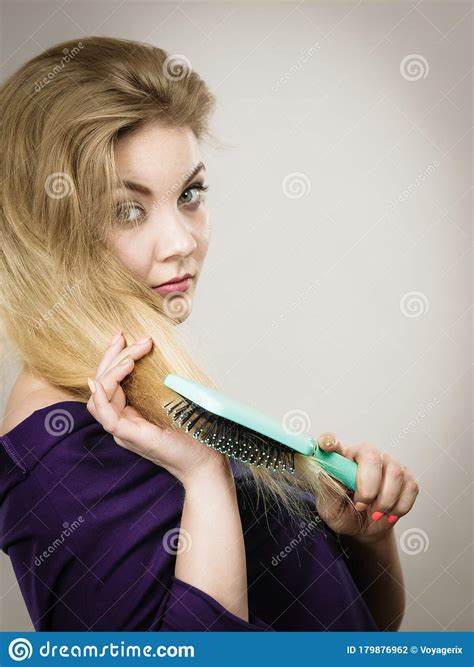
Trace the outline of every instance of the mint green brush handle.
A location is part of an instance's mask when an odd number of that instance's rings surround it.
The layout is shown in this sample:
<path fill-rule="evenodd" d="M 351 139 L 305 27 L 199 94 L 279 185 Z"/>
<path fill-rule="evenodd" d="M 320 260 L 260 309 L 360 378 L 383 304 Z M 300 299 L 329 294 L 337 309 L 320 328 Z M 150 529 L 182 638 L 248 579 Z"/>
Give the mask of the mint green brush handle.
<path fill-rule="evenodd" d="M 353 491 L 356 491 L 357 463 L 352 460 L 346 458 L 336 452 L 327 452 L 321 449 L 317 441 L 313 440 L 316 450 L 312 458 L 317 460 L 321 467 L 332 476 L 336 478 Z"/>
<path fill-rule="evenodd" d="M 313 459 L 327 472 L 352 490 L 356 490 L 357 463 L 335 452 L 322 451 L 317 441 L 309 435 L 293 433 L 283 428 L 281 424 L 260 412 L 211 388 L 205 386 L 194 381 L 169 373 L 164 380 L 165 385 L 182 396 L 215 415 L 234 422 L 285 445 L 297 452 Z"/>

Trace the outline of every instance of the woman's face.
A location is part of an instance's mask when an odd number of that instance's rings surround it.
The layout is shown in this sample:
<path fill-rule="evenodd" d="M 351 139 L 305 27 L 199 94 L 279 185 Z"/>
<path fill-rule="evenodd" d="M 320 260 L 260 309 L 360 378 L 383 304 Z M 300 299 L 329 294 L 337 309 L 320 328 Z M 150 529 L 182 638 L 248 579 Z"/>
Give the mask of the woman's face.
<path fill-rule="evenodd" d="M 151 123 L 118 140 L 115 149 L 115 160 L 120 177 L 127 182 L 128 190 L 124 192 L 118 189 L 113 193 L 117 220 L 112 246 L 123 263 L 153 289 L 188 273 L 193 277 L 187 283 L 180 283 L 173 288 L 169 286 L 154 290 L 164 297 L 165 309 L 167 301 L 180 297 L 186 302 L 185 308 L 181 308 L 181 321 L 189 314 L 196 285 L 207 250 L 210 236 L 210 216 L 205 199 L 205 169 L 200 157 L 198 142 L 192 130 L 185 128 L 172 129 L 163 127 L 156 123 Z M 132 200 L 131 204 L 126 203 L 126 195 Z"/>

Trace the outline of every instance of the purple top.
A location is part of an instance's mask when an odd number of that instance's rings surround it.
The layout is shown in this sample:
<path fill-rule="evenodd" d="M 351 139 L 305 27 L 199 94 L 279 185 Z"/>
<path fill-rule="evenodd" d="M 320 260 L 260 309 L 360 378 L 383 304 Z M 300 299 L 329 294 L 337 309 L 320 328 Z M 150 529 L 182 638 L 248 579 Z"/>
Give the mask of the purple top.
<path fill-rule="evenodd" d="M 118 445 L 89 412 L 83 402 L 69 400 L 39 409 L 0 438 L 0 548 L 9 555 L 34 628 L 38 631 L 373 631 L 378 629 L 353 580 L 336 537 L 315 512 L 315 520 L 308 525 L 291 519 L 283 510 L 256 504 L 255 484 L 248 471 L 230 461 L 235 478 L 247 557 L 249 623 L 240 619 L 204 591 L 174 576 L 177 538 L 184 498 L 184 487 L 169 471 Z M 304 494 L 314 510 L 314 497 Z"/>

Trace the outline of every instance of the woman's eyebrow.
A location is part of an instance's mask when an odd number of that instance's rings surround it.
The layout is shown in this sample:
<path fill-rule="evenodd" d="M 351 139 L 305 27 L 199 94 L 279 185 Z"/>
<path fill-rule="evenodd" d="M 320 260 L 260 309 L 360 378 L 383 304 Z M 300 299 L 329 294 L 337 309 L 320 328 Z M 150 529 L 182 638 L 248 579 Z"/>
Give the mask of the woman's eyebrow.
<path fill-rule="evenodd" d="M 146 186 L 135 182 L 126 180 L 122 182 L 126 189 L 138 192 L 144 195 L 149 196 L 153 195 L 152 191 Z M 189 173 L 189 174 L 185 181 L 183 182 L 182 187 L 184 187 L 189 184 L 191 180 L 195 177 L 197 173 L 206 168 L 203 162 L 199 162 Z"/>

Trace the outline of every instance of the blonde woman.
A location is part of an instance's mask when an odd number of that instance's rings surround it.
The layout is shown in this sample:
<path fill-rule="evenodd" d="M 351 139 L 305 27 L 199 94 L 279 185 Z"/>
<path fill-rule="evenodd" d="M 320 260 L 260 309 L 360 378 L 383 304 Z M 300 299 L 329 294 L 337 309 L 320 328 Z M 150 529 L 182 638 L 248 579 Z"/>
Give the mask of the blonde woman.
<path fill-rule="evenodd" d="M 210 214 L 205 200 L 206 176 L 199 143 L 211 134 L 208 123 L 215 99 L 197 73 L 173 61 L 161 48 L 121 39 L 92 37 L 57 45 L 21 66 L 1 87 L 1 311 L 5 342 L 17 349 L 23 365 L 7 402 L 0 443 L 0 545 L 10 558 L 35 630 L 315 631 L 398 629 L 404 612 L 404 585 L 393 527 L 412 507 L 419 489 L 413 474 L 390 456 L 365 443 L 350 447 L 328 434 L 321 445 L 359 462 L 356 495 L 298 455 L 294 475 L 236 463 L 178 430 L 161 408 L 171 398 L 162 381 L 169 371 L 212 385 L 178 335 L 177 324 L 188 317 L 209 244 Z"/>

